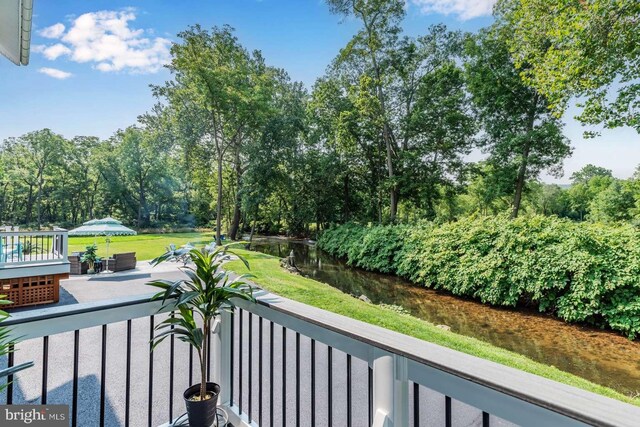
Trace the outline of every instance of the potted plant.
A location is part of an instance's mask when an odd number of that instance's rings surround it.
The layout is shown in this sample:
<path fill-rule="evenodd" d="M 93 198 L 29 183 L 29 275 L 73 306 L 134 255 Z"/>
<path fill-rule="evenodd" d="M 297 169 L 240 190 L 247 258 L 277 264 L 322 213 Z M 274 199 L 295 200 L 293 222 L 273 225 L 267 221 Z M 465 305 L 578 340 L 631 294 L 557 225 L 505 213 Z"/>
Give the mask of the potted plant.
<path fill-rule="evenodd" d="M 86 246 L 85 251 L 82 256 L 80 260 L 82 263 L 86 262 L 88 265 L 88 269 L 87 274 L 95 274 L 94 266 L 95 268 L 95 263 L 97 259 L 97 246 L 94 244 L 89 246 Z"/>
<path fill-rule="evenodd" d="M 35 254 L 40 254 L 44 253 L 43 249 L 39 246 L 27 240 L 21 245 L 21 249 L 23 256 L 23 258 L 28 255 Z"/>
<path fill-rule="evenodd" d="M 246 260 L 229 250 L 229 245 L 218 247 L 214 245 L 200 249 L 192 248 L 186 252 L 193 265 L 181 267 L 188 278 L 175 281 L 156 280 L 146 284 L 162 289 L 152 299 L 162 299 L 163 305 L 161 310 L 169 307 L 176 313 L 156 326 L 156 333 L 152 340 L 152 350 L 167 337 L 174 335 L 180 340 L 189 344 L 196 350 L 200 365 L 200 383 L 191 386 L 183 393 L 190 427 L 209 427 L 215 422 L 217 402 L 220 391 L 220 385 L 206 381 L 210 347 L 209 342 L 212 324 L 216 317 L 224 310 L 230 311 L 235 307 L 233 299 L 253 301 L 252 289 L 245 280 L 252 275 L 244 275 L 232 278 L 230 274 L 219 267 L 234 255 L 241 259 L 248 268 Z M 175 251 L 170 250 L 152 261 L 153 266 L 176 256 Z"/>

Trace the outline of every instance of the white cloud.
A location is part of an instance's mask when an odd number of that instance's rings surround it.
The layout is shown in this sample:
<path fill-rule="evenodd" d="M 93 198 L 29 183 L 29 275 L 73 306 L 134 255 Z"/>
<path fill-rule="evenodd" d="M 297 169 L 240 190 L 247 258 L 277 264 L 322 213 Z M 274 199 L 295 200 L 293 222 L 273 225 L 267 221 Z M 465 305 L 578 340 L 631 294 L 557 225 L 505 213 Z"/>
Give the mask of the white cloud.
<path fill-rule="evenodd" d="M 454 15 L 463 20 L 467 20 L 484 16 L 490 16 L 496 0 L 408 0 L 415 5 L 424 13 L 437 13 L 447 15 Z"/>
<path fill-rule="evenodd" d="M 58 43 L 51 46 L 41 48 L 37 49 L 49 60 L 54 60 L 63 55 L 67 55 L 71 53 L 71 49 L 60 43 Z"/>
<path fill-rule="evenodd" d="M 38 70 L 39 72 L 47 75 L 53 78 L 60 79 L 64 80 L 72 76 L 72 74 L 58 69 L 53 68 L 43 67 Z"/>
<path fill-rule="evenodd" d="M 63 34 L 65 30 L 65 26 L 61 23 L 58 23 L 51 26 L 45 28 L 39 31 L 39 34 L 44 37 L 47 38 L 57 39 L 58 38 Z"/>
<path fill-rule="evenodd" d="M 60 34 L 60 43 L 46 47 L 37 46 L 36 51 L 40 52 L 49 59 L 53 60 L 64 55 L 74 62 L 95 64 L 95 68 L 103 72 L 126 71 L 136 73 L 150 73 L 157 72 L 169 59 L 170 40 L 160 37 L 148 37 L 150 30 L 136 29 L 130 27 L 130 21 L 137 19 L 134 11 L 130 9 L 120 11 L 102 11 L 83 14 L 73 20 L 70 27 L 67 31 Z"/>

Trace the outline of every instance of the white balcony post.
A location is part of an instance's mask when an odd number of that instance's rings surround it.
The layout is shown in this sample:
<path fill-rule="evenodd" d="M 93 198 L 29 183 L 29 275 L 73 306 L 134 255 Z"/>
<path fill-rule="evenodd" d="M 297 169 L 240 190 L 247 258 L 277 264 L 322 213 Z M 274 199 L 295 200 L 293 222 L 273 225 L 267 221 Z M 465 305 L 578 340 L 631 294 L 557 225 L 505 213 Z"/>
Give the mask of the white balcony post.
<path fill-rule="evenodd" d="M 62 258 L 65 262 L 68 258 L 68 254 L 69 240 L 68 234 L 65 232 L 64 234 L 63 232 L 61 238 L 63 239 L 62 244 Z"/>
<path fill-rule="evenodd" d="M 232 338 L 231 323 L 231 313 L 224 311 L 217 320 L 214 329 L 212 337 L 212 380 L 221 386 L 221 390 L 219 400 L 219 404 L 227 404 L 231 399 L 230 391 L 231 381 L 231 342 Z"/>
<path fill-rule="evenodd" d="M 408 425 L 408 393 L 407 362 L 406 358 L 377 349 L 374 351 L 373 366 L 373 427 L 399 427 Z"/>

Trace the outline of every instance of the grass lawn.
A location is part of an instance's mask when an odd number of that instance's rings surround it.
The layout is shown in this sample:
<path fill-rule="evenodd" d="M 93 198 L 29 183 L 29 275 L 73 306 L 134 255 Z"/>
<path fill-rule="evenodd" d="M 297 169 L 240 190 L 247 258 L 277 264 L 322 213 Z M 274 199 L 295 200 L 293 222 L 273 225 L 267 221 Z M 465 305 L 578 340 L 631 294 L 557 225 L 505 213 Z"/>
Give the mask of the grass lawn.
<path fill-rule="evenodd" d="M 369 323 L 502 364 L 583 389 L 640 406 L 640 398 L 631 398 L 606 387 L 595 384 L 576 376 L 532 360 L 526 357 L 500 348 L 479 340 L 439 329 L 432 324 L 417 318 L 395 312 L 376 305 L 365 303 L 321 282 L 288 273 L 280 267 L 278 258 L 260 253 L 238 249 L 234 250 L 248 259 L 252 272 L 256 277 L 255 281 L 269 291 L 288 298 Z M 189 242 L 200 246 L 214 241 L 213 232 L 201 233 L 145 234 L 134 236 L 116 236 L 111 238 L 110 253 L 119 252 L 136 252 L 139 260 L 151 259 L 161 254 L 170 243 L 181 245 Z M 105 237 L 70 237 L 69 252 L 82 251 L 86 246 L 97 242 L 99 255 L 104 257 L 106 248 Z M 228 268 L 242 274 L 247 270 L 240 261 L 234 261 L 227 264 Z"/>
<path fill-rule="evenodd" d="M 598 385 L 576 376 L 532 360 L 526 357 L 500 348 L 479 340 L 439 329 L 435 325 L 411 316 L 397 313 L 389 309 L 363 302 L 321 282 L 288 273 L 280 267 L 278 258 L 268 255 L 239 249 L 234 251 L 245 257 L 249 262 L 252 274 L 256 276 L 255 281 L 267 290 L 281 296 L 405 334 L 469 354 L 599 394 L 640 406 L 640 398 L 631 398 L 606 387 Z M 239 273 L 246 273 L 246 269 L 240 260 L 227 263 L 229 269 Z"/>
<path fill-rule="evenodd" d="M 203 246 L 215 240 L 213 232 L 201 233 L 194 233 L 141 234 L 134 236 L 112 236 L 109 248 L 109 253 L 136 252 L 136 256 L 138 260 L 150 260 L 164 253 L 166 247 L 172 243 L 179 246 L 189 242 L 199 246 Z M 96 237 L 69 237 L 69 253 L 81 251 L 84 251 L 86 246 L 96 242 L 98 247 L 98 255 L 102 257 L 106 256 L 106 237 L 102 236 Z"/>

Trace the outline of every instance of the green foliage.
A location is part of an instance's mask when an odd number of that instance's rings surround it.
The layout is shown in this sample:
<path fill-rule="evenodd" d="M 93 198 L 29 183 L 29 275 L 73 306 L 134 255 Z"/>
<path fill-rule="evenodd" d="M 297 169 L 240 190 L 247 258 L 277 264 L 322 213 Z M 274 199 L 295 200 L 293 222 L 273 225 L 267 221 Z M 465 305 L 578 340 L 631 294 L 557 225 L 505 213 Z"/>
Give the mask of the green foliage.
<path fill-rule="evenodd" d="M 640 56 L 637 49 L 640 44 L 640 3 L 636 0 L 563 0 L 500 0 L 494 10 L 498 22 L 506 28 L 505 37 L 512 56 L 526 83 L 536 88 L 550 100 L 550 106 L 558 115 L 562 114 L 573 97 L 579 98 L 584 108 L 578 119 L 587 124 L 601 124 L 606 128 L 629 126 L 640 132 L 640 116 L 637 111 L 640 94 Z"/>
<path fill-rule="evenodd" d="M 481 143 L 489 156 L 487 161 L 503 175 L 511 175 L 513 194 L 513 217 L 518 216 L 524 189 L 527 181 L 538 178 L 543 170 L 561 177 L 562 161 L 572 153 L 568 140 L 562 133 L 562 123 L 550 114 L 547 101 L 539 92 L 523 83 L 511 59 L 509 52 L 501 34 L 502 29 L 494 26 L 468 37 L 465 44 L 466 59 L 465 64 L 467 84 L 475 110 L 484 130 Z"/>
<path fill-rule="evenodd" d="M 320 248 L 336 256 L 346 258 L 350 264 L 377 271 L 395 273 L 419 285 L 448 291 L 456 295 L 474 298 L 488 304 L 506 306 L 529 306 L 551 313 L 568 322 L 584 322 L 619 331 L 634 339 L 640 332 L 640 232 L 630 226 L 615 227 L 589 223 L 576 223 L 551 217 L 538 216 L 522 217 L 512 221 L 502 215 L 495 217 L 469 217 L 456 222 L 437 226 L 427 223 L 414 226 L 379 226 L 367 227 L 351 224 L 326 230 L 318 243 Z"/>
<path fill-rule="evenodd" d="M 94 270 L 94 265 L 98 258 L 97 255 L 97 247 L 94 243 L 93 245 L 90 245 L 86 246 L 85 250 L 82 256 L 81 257 L 81 262 L 85 262 L 88 264 L 89 270 Z"/>

